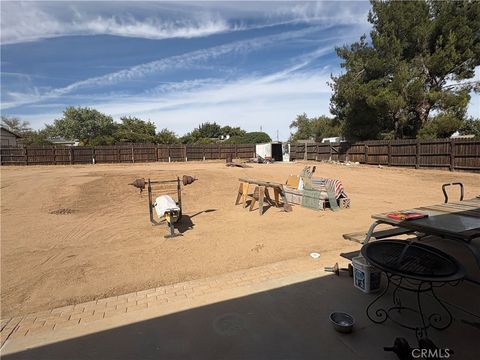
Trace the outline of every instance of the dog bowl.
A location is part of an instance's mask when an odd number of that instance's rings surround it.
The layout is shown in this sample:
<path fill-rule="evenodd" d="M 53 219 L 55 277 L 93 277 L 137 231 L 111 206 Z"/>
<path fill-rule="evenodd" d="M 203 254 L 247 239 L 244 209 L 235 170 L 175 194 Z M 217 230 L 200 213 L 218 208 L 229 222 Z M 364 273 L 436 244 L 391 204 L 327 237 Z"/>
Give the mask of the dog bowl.
<path fill-rule="evenodd" d="M 354 321 L 353 317 L 349 314 L 344 312 L 334 312 L 330 314 L 330 320 L 332 323 L 335 330 L 342 333 L 349 333 L 353 330 Z"/>

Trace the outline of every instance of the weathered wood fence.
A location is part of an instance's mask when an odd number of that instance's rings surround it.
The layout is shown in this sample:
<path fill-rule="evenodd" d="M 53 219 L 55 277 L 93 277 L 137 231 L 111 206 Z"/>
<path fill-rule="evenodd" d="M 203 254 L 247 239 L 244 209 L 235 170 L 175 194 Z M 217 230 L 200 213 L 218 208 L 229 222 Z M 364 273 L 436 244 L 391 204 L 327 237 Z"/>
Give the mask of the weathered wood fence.
<path fill-rule="evenodd" d="M 163 161 L 163 162 L 224 159 L 228 157 L 244 159 L 255 157 L 255 145 L 249 144 L 234 145 L 226 144 L 200 145 L 169 145 L 137 144 L 129 145 L 82 147 L 46 146 L 24 147 L 4 147 L 0 151 L 2 165 L 56 165 L 98 163 L 126 163 Z"/>
<path fill-rule="evenodd" d="M 303 144 L 291 144 L 290 158 L 294 160 L 339 161 L 348 161 L 374 165 L 397 166 L 421 168 L 444 168 L 452 170 L 461 170 L 480 171 L 480 139 L 438 139 L 436 140 L 401 140 L 369 141 L 352 144 L 348 143 L 326 144 L 313 143 Z M 85 147 L 69 147 L 51 146 L 29 147 L 4 147 L 0 151 L 2 165 L 35 165 L 105 163 L 163 162 L 208 160 L 223 159 L 229 157 L 241 159 L 248 159 L 256 156 L 254 144 L 231 145 L 227 144 L 192 145 L 169 145 L 136 144 L 128 145 Z"/>
<path fill-rule="evenodd" d="M 314 143 L 302 144 L 292 144 L 290 158 L 323 161 L 329 160 L 358 162 L 363 164 L 425 168 L 447 168 L 451 170 L 463 170 L 480 171 L 480 139 L 471 139 L 401 140 L 368 141 L 351 144 L 347 143 L 325 144 Z"/>

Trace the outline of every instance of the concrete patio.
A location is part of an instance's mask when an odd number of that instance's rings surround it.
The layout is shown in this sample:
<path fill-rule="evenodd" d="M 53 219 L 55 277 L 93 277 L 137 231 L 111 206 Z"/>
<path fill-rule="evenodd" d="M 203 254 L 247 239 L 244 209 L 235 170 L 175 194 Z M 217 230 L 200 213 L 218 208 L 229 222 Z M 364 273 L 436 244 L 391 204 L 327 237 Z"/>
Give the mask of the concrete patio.
<path fill-rule="evenodd" d="M 339 277 L 323 271 L 323 266 L 330 266 L 337 261 L 346 266 L 347 261 L 339 257 L 337 252 L 323 254 L 316 261 L 309 257 L 291 260 L 202 280 L 173 285 L 170 291 L 155 289 L 87 304 L 81 304 L 48 313 L 68 313 L 69 325 L 58 326 L 45 320 L 46 314 L 35 315 L 2 323 L 4 342 L 1 353 L 5 360 L 28 359 L 292 359 L 397 359 L 395 354 L 383 351 L 383 347 L 392 345 L 396 336 L 406 337 L 412 347 L 417 345 L 413 331 L 400 328 L 389 320 L 380 325 L 372 323 L 365 314 L 366 307 L 375 295 L 366 295 L 353 287 L 352 279 L 345 274 Z M 446 331 L 429 330 L 429 336 L 439 348 L 454 350 L 454 359 L 476 359 L 478 354 L 476 340 L 480 338 L 480 287 L 465 282 L 455 287 L 446 286 L 438 290 L 440 298 L 445 300 L 455 319 Z M 335 332 L 329 320 L 329 314 L 334 311 L 344 311 L 353 315 L 356 322 L 353 334 L 342 334 Z M 432 241 L 441 247 L 451 247 L 466 259 L 465 263 L 471 269 L 472 261 L 463 250 L 451 243 Z M 133 309 L 106 316 L 109 302 L 111 309 L 123 309 L 129 298 Z"/>

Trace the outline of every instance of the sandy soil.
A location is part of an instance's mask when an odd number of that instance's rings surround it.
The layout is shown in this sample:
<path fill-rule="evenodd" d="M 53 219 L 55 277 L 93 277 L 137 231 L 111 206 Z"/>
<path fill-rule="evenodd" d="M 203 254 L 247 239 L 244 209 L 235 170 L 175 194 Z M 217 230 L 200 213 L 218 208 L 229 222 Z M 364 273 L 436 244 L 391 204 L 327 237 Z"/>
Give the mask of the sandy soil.
<path fill-rule="evenodd" d="M 480 174 L 361 166 L 349 167 L 332 164 L 317 164 L 317 176 L 340 178 L 352 202 L 352 208 L 338 212 L 318 212 L 295 206 L 293 212 L 286 213 L 272 207 L 261 218 L 257 211 L 251 212 L 234 205 L 239 176 L 284 182 L 289 174 L 298 174 L 306 163 L 257 165 L 250 169 L 228 168 L 222 163 L 154 163 L 117 165 L 1 167 L 1 318 L 192 279 L 199 278 L 301 256 L 308 256 L 309 252 L 344 251 L 359 246 L 342 239 L 341 234 L 364 230 L 371 224 L 370 214 L 442 202 L 441 183 L 461 181 L 466 185 L 466 198 L 480 194 Z M 126 184 L 138 177 L 165 179 L 184 174 L 199 177 L 198 181 L 183 190 L 184 218 L 182 222 L 183 237 L 165 240 L 166 227 L 149 224 L 146 193 L 139 195 L 138 190 Z"/>

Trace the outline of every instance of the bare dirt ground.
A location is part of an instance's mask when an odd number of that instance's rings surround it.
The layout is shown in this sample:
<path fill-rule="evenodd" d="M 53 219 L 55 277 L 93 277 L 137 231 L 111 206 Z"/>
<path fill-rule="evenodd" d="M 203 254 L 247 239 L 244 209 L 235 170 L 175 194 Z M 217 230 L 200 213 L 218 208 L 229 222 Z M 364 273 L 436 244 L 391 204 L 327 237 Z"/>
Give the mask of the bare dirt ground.
<path fill-rule="evenodd" d="M 1 318 L 22 314 L 192 279 L 199 278 L 301 256 L 308 256 L 309 252 L 345 251 L 359 246 L 341 239 L 343 233 L 366 230 L 371 222 L 370 214 L 443 202 L 441 183 L 461 181 L 466 185 L 466 199 L 480 194 L 480 175 L 471 173 L 358 166 L 352 167 L 317 163 L 317 175 L 341 179 L 352 202 L 352 208 L 338 212 L 309 210 L 296 206 L 291 214 L 272 207 L 261 218 L 257 211 L 251 212 L 234 205 L 239 177 L 245 177 L 284 182 L 289 174 L 298 174 L 306 163 L 258 165 L 248 169 L 227 168 L 224 163 L 163 163 L 112 165 L 1 167 Z M 147 196 L 127 184 L 136 178 L 168 179 L 183 174 L 195 176 L 200 179 L 183 190 L 184 217 L 182 224 L 184 236 L 165 240 L 166 226 L 151 226 L 148 219 Z"/>

